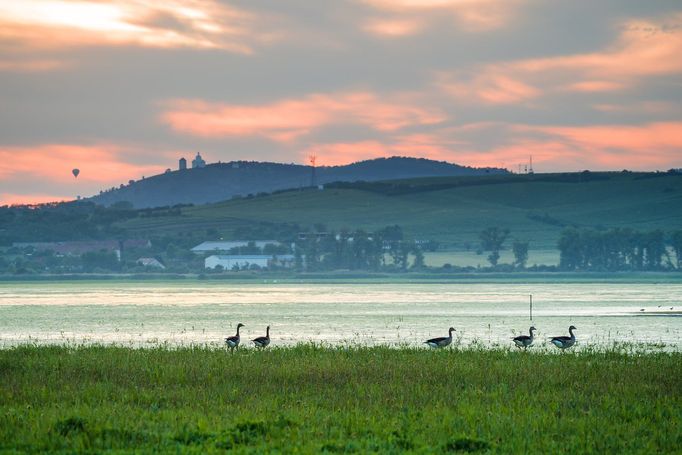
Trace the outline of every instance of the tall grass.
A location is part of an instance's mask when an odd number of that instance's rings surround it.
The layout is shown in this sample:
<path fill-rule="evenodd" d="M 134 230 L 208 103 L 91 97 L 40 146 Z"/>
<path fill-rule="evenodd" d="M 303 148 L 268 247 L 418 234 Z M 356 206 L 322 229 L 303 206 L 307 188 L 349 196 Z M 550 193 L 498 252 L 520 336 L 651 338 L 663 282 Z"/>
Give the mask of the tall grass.
<path fill-rule="evenodd" d="M 568 451 L 602 453 L 654 453 L 678 451 L 682 445 L 682 353 L 643 354 L 611 350 L 558 354 L 476 349 L 429 351 L 424 349 L 371 347 L 329 348 L 309 345 L 260 351 L 244 350 L 232 355 L 224 351 L 198 347 L 138 349 L 99 346 L 77 347 L 47 347 L 25 346 L 0 351 L 0 452 L 87 451 L 213 453 L 229 450 L 238 453 L 272 452 L 415 452 L 559 453 Z"/>

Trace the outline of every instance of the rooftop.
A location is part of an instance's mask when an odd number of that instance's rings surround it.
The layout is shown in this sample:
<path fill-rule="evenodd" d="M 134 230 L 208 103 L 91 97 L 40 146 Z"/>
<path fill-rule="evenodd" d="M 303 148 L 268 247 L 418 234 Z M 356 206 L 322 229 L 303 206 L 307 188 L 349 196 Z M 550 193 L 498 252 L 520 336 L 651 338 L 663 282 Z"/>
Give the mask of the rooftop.
<path fill-rule="evenodd" d="M 273 240 L 236 240 L 234 241 L 206 241 L 192 248 L 191 250 L 196 252 L 198 251 L 229 250 L 233 248 L 246 246 L 250 243 L 254 243 L 257 247 L 261 248 L 269 244 L 279 245 L 280 242 Z"/>
<path fill-rule="evenodd" d="M 294 255 L 288 255 L 283 255 L 213 255 L 208 258 L 215 258 L 227 260 L 232 259 L 232 260 L 237 259 L 243 259 L 247 260 L 249 259 L 254 260 L 261 259 L 271 259 L 276 257 L 278 259 L 294 259 Z"/>

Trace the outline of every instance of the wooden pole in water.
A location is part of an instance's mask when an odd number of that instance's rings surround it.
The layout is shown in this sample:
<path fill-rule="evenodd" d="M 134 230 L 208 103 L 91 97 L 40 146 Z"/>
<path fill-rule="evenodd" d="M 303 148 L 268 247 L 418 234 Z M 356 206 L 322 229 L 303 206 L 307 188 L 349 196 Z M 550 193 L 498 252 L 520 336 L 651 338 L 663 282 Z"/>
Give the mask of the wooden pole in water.
<path fill-rule="evenodd" d="M 529 295 L 530 299 L 530 321 L 532 321 L 532 316 L 533 302 L 533 298 L 532 294 Z"/>

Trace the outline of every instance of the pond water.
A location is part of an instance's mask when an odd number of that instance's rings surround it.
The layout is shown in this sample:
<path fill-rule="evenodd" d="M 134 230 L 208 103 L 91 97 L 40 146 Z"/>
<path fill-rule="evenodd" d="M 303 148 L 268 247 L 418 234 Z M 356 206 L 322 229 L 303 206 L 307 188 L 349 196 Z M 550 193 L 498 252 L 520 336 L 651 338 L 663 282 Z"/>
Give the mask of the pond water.
<path fill-rule="evenodd" d="M 309 341 L 333 344 L 356 344 L 421 345 L 426 338 L 446 335 L 449 326 L 456 328 L 455 338 L 463 345 L 509 346 L 511 337 L 525 332 L 532 323 L 539 331 L 539 348 L 549 348 L 545 337 L 567 334 L 568 325 L 576 325 L 579 346 L 602 346 L 620 342 L 644 343 L 674 350 L 682 348 L 682 284 L 566 284 L 560 283 L 538 284 L 482 283 L 422 284 L 251 284 L 180 282 L 149 283 L 61 282 L 57 283 L 9 283 L 0 285 L 0 348 L 25 343 L 49 344 L 113 343 L 134 346 L 207 344 L 221 347 L 224 336 L 233 335 L 238 321 L 246 325 L 242 332 L 244 346 L 251 347 L 247 340 L 264 334 L 266 325 L 271 325 L 272 345 L 289 345 Z M 533 321 L 529 321 L 529 294 L 533 294 Z"/>

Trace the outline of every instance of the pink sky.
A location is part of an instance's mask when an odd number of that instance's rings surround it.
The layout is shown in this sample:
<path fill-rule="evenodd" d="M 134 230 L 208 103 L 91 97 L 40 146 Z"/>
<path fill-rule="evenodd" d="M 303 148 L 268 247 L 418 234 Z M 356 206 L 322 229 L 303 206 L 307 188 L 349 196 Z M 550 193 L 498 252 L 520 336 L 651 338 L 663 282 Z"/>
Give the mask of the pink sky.
<path fill-rule="evenodd" d="M 0 204 L 70 199 L 175 168 L 178 158 L 201 152 L 207 161 L 254 160 L 305 163 L 307 155 L 316 154 L 321 165 L 344 164 L 359 160 L 397 155 L 429 158 L 473 166 L 500 166 L 515 170 L 532 155 L 537 172 L 592 170 L 663 170 L 682 167 L 682 7 L 675 1 L 637 2 L 606 0 L 602 3 L 511 0 L 339 0 L 325 5 L 315 2 L 294 9 L 285 2 L 275 4 L 206 0 L 172 0 L 156 3 L 139 0 L 0 0 L 0 116 Z M 75 166 L 82 170 L 77 180 L 70 173 Z"/>

